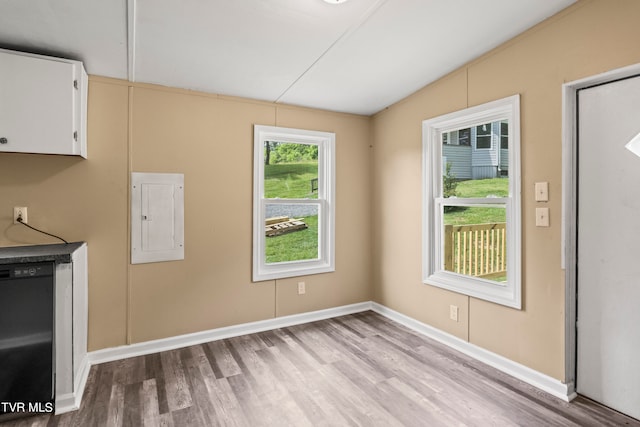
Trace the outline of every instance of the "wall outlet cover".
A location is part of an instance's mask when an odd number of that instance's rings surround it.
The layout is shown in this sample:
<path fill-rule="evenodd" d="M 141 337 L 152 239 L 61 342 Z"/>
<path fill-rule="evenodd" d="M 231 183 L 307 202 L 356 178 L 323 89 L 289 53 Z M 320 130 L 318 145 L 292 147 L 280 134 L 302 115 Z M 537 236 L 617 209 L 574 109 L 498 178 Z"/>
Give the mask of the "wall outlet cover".
<path fill-rule="evenodd" d="M 27 208 L 28 207 L 14 207 L 14 217 L 13 215 L 14 220 L 14 224 L 19 224 L 18 218 L 21 218 L 23 223 L 28 223 Z"/>

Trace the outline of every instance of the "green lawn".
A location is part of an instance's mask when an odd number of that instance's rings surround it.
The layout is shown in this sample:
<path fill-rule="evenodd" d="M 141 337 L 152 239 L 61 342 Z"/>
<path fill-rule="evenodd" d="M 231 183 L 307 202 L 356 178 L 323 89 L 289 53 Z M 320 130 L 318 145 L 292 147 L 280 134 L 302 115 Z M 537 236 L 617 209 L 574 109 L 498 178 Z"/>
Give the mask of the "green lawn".
<path fill-rule="evenodd" d="M 507 178 L 494 178 L 492 179 L 471 180 L 459 181 L 456 190 L 456 196 L 459 198 L 481 198 L 490 195 L 501 197 L 507 197 L 509 193 L 508 186 L 509 182 Z"/>
<path fill-rule="evenodd" d="M 267 237 L 265 245 L 266 263 L 272 263 L 290 261 L 318 259 L 318 215 L 305 217 L 301 219 L 308 225 L 307 229 L 277 236 L 271 237 Z"/>
<path fill-rule="evenodd" d="M 317 199 L 317 190 L 311 193 L 311 180 L 318 177 L 318 160 L 294 163 L 284 163 L 265 165 L 265 198 L 280 198 Z M 315 259 L 318 259 L 318 215 L 301 218 L 308 226 L 306 230 L 292 232 L 287 234 L 266 238 L 265 249 L 267 263 Z"/>
<path fill-rule="evenodd" d="M 444 224 L 459 225 L 497 223 L 506 222 L 506 214 L 505 209 L 499 208 L 471 207 L 451 207 L 449 211 L 444 214 Z M 459 181 L 455 191 L 458 198 L 483 198 L 489 195 L 504 197 L 508 196 L 508 179 L 504 178 L 495 178 L 491 179 L 475 180 Z"/>
<path fill-rule="evenodd" d="M 285 163 L 265 165 L 265 177 L 264 181 L 265 189 L 265 198 L 304 198 L 317 199 L 317 192 L 311 192 L 311 180 L 318 177 L 318 160 L 306 162 L 296 163 Z"/>

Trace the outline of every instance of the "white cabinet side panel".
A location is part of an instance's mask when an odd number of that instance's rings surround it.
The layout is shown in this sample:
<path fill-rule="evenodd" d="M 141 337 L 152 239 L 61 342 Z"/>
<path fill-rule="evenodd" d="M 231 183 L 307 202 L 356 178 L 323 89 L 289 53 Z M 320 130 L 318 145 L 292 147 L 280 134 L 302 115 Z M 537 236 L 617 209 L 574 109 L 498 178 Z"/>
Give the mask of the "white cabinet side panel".
<path fill-rule="evenodd" d="M 73 313 L 72 264 L 68 263 L 66 264 L 57 264 L 55 274 L 55 341 L 56 397 L 67 395 L 73 393 L 73 357 L 72 353 L 73 339 L 72 317 Z"/>
<path fill-rule="evenodd" d="M 87 246 L 85 243 L 73 253 L 72 263 L 73 285 L 73 364 L 74 392 L 78 391 L 76 386 L 79 380 L 79 372 L 87 353 L 87 337 L 88 315 L 88 275 L 87 252 Z"/>

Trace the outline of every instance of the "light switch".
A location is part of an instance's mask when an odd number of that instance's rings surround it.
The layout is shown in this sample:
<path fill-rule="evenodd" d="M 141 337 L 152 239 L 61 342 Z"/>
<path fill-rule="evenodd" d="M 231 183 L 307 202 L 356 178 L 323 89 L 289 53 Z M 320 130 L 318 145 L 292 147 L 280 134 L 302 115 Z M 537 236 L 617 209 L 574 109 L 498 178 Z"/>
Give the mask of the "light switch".
<path fill-rule="evenodd" d="M 539 182 L 535 183 L 535 200 L 539 202 L 546 202 L 549 200 L 548 189 L 548 182 Z"/>
<path fill-rule="evenodd" d="M 536 226 L 539 227 L 549 227 L 549 208 L 536 208 Z"/>

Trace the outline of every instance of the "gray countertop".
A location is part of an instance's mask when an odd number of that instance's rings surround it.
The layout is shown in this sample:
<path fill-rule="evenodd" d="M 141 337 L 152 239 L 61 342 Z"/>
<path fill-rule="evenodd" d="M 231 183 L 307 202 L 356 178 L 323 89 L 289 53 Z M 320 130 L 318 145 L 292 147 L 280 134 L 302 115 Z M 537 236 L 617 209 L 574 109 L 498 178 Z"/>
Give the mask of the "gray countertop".
<path fill-rule="evenodd" d="M 85 242 L 75 242 L 67 244 L 54 244 L 26 246 L 0 247 L 0 264 L 28 263 L 33 262 L 44 262 L 53 261 L 56 263 L 70 263 L 72 254 L 76 250 Z"/>

